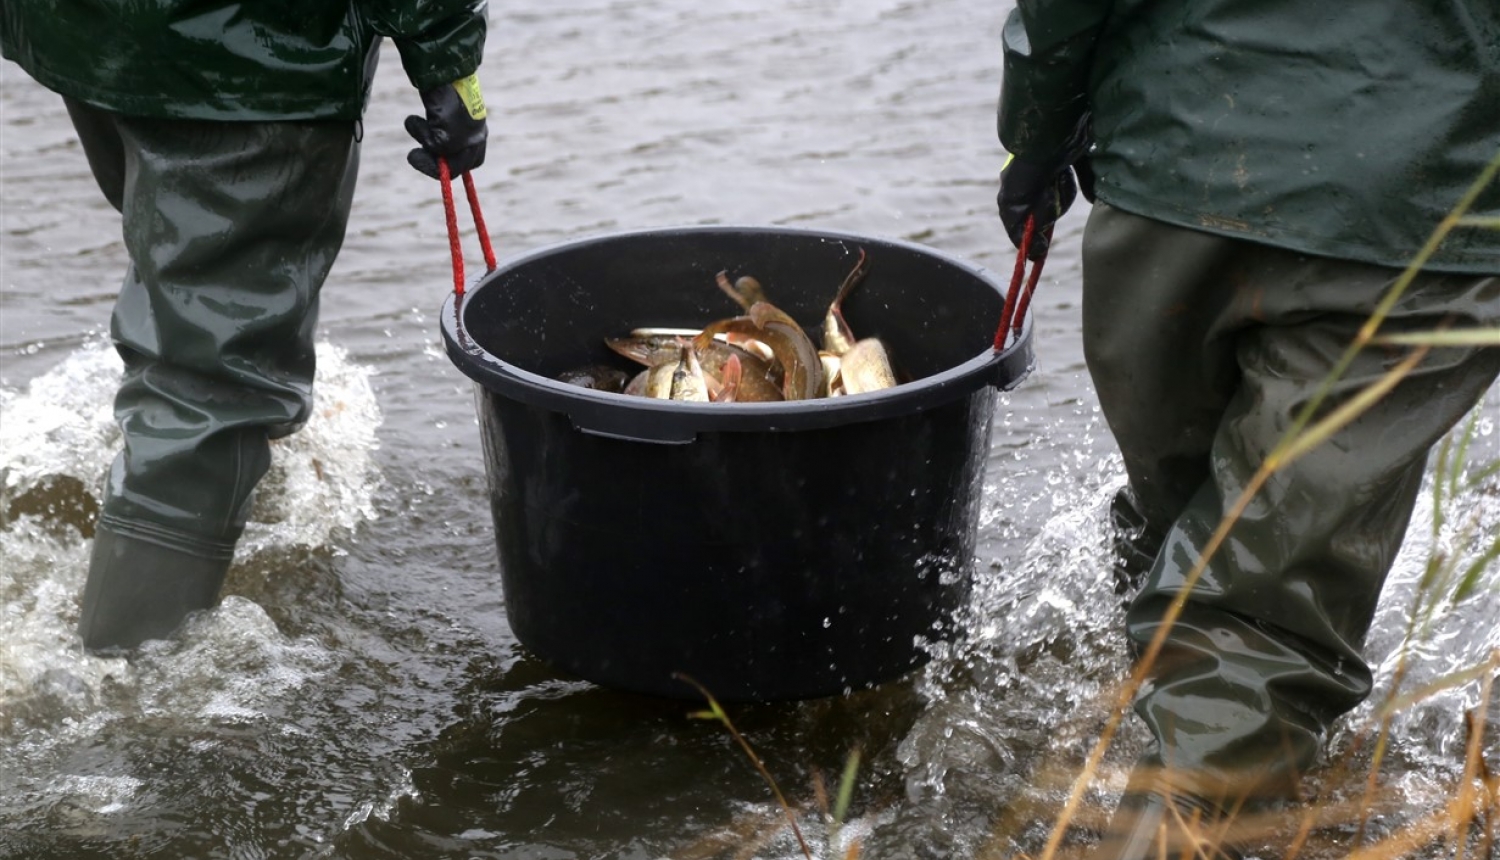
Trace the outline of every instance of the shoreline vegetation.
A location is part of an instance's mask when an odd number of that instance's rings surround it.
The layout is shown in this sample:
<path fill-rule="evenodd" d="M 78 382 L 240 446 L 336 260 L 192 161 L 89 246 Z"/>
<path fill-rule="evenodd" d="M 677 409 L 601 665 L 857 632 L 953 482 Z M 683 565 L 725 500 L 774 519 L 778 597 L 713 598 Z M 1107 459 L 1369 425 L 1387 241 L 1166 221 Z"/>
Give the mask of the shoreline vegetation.
<path fill-rule="evenodd" d="M 1500 648 L 1415 681 L 1413 669 L 1442 644 L 1432 642 L 1439 622 L 1497 584 L 1489 573 L 1500 561 L 1500 530 L 1484 531 L 1481 502 L 1500 506 L 1500 461 L 1472 461 L 1473 442 L 1495 428 L 1481 417 L 1496 405 L 1481 403 L 1440 442 L 1429 468 L 1432 520 L 1428 556 L 1407 611 L 1404 635 L 1387 663 L 1388 677 L 1368 702 L 1336 727 L 1324 765 L 1306 777 L 1302 797 L 1262 809 L 1231 810 L 1227 821 L 1200 827 L 1202 858 L 1224 843 L 1241 847 L 1248 857 L 1378 860 L 1412 857 L 1490 860 L 1500 856 L 1500 758 Z M 1105 700 L 1080 711 L 1080 719 L 1096 720 L 1086 758 L 1079 762 L 1042 761 L 1030 770 L 1028 790 L 1009 808 L 997 811 L 977 860 L 1058 860 L 1088 856 L 1124 785 L 1128 768 L 1112 750 L 1134 699 L 1190 591 L 1240 515 L 1272 475 L 1333 436 L 1401 382 L 1434 349 L 1457 347 L 1500 348 L 1500 328 L 1439 328 L 1419 334 L 1383 335 L 1381 324 L 1443 241 L 1456 229 L 1500 229 L 1500 214 L 1470 212 L 1480 195 L 1500 174 L 1499 152 L 1390 289 L 1216 531 L 1130 678 L 1101 694 Z M 708 691 L 698 687 L 711 707 L 693 716 L 721 721 L 768 785 L 780 809 L 744 817 L 728 826 L 729 839 L 705 837 L 672 854 L 672 859 L 747 858 L 789 830 L 806 860 L 856 860 L 863 850 L 859 835 L 839 838 L 858 783 L 859 753 L 851 752 L 832 804 L 820 774 L 813 768 L 812 802 L 789 802 L 767 766 Z M 1411 808 L 1409 794 L 1386 778 L 1386 766 L 1400 754 L 1391 743 L 1395 721 L 1439 700 L 1458 736 L 1447 740 L 1447 759 L 1424 774 L 1429 788 L 1422 808 Z M 1358 353 L 1370 347 L 1406 351 L 1384 378 L 1328 410 L 1323 405 Z M 798 817 L 815 819 L 822 853 L 810 847 Z M 1049 821 L 1045 843 L 1033 854 L 1016 848 L 1041 841 L 1035 827 Z"/>

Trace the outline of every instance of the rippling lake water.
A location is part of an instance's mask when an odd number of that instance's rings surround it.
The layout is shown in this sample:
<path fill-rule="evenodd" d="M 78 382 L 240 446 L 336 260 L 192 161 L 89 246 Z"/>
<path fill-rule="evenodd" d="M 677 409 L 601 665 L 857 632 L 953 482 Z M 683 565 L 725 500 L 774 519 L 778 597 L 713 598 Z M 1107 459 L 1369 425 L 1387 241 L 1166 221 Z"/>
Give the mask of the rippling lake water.
<path fill-rule="evenodd" d="M 419 105 L 388 45 L 364 129 L 363 171 L 345 248 L 323 295 L 317 413 L 306 431 L 281 443 L 220 607 L 129 661 L 85 656 L 74 635 L 96 480 L 118 444 L 109 409 L 119 366 L 102 335 L 125 261 L 117 217 L 96 190 L 60 101 L 7 63 L 0 70 L 0 683 L 0 856 L 7 858 L 787 858 L 801 855 L 764 783 L 721 725 L 689 716 L 694 706 L 604 690 L 553 671 L 520 648 L 505 621 L 470 385 L 443 355 L 435 317 L 450 280 L 438 188 L 406 166 L 401 119 Z M 604 231 L 709 223 L 779 224 L 845 230 L 921 242 L 1008 273 L 1014 257 L 993 212 L 1001 153 L 993 133 L 1004 5 L 970 0 L 562 0 L 542 8 L 495 3 L 482 78 L 492 113 L 489 161 L 475 177 L 501 255 Z M 1078 329 L 1080 210 L 1064 220 L 1034 306 L 1037 369 L 996 412 L 968 633 L 908 679 L 849 696 L 794 704 L 732 707 L 729 712 L 798 809 L 814 852 L 832 858 L 858 840 L 866 857 L 1004 857 L 1037 852 L 1126 667 L 1108 564 L 1105 510 L 1121 468 L 1084 372 Z M 1400 717 L 1377 832 L 1439 807 L 1463 758 L 1463 711 L 1481 703 L 1471 682 L 1438 695 Z M 1433 549 L 1457 554 L 1500 527 L 1500 491 L 1495 480 L 1453 501 L 1439 533 L 1426 495 L 1368 646 L 1385 690 L 1395 674 L 1413 592 Z M 1470 600 L 1440 612 L 1413 649 L 1408 683 L 1431 683 L 1500 649 L 1500 575 L 1490 569 Z M 833 783 L 856 747 L 862 758 L 848 823 L 834 833 L 817 814 L 815 779 Z M 1143 735 L 1129 722 L 1094 800 L 1105 804 Z M 1478 416 L 1473 462 L 1500 460 L 1494 405 Z M 1309 852 L 1342 857 L 1351 827 L 1332 825 Z M 1342 724 L 1331 749 L 1353 749 L 1374 705 Z M 1493 767 L 1500 745 L 1492 728 L 1482 743 Z"/>

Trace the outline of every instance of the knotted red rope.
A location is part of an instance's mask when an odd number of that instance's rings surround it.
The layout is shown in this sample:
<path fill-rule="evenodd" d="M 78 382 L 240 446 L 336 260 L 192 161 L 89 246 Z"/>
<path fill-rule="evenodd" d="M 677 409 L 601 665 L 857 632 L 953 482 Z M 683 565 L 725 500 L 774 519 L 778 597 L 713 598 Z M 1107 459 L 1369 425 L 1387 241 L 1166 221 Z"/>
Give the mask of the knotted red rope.
<path fill-rule="evenodd" d="M 1028 277 L 1026 273 L 1026 265 L 1035 233 L 1035 216 L 1028 216 L 1017 256 L 1012 278 L 1003 304 L 1001 319 L 994 338 L 993 347 L 995 351 L 1003 350 L 1010 335 L 1019 336 L 1031 298 L 1037 285 L 1046 257 L 1045 251 L 1035 262 Z M 1043 234 L 1050 244 L 1053 229 L 1050 225 Z"/>
<path fill-rule="evenodd" d="M 454 293 L 461 298 L 465 290 L 464 263 L 453 192 L 451 171 L 445 157 L 437 159 L 448 234 L 454 279 Z M 476 230 L 488 271 L 493 271 L 497 265 L 496 258 L 478 200 L 476 188 L 470 172 L 465 172 L 462 177 L 470 210 L 475 222 Z"/>

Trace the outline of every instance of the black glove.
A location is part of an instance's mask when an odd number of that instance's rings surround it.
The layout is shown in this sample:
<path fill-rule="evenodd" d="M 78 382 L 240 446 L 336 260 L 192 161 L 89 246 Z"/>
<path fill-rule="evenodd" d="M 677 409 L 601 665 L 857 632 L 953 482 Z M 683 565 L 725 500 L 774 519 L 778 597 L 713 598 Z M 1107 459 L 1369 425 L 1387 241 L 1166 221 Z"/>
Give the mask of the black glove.
<path fill-rule="evenodd" d="M 487 136 L 486 111 L 476 76 L 472 76 L 420 93 L 427 116 L 407 116 L 405 129 L 421 146 L 408 152 L 408 161 L 417 170 L 433 178 L 439 178 L 438 157 L 446 158 L 452 176 L 456 177 L 482 165 L 484 161 Z"/>
<path fill-rule="evenodd" d="M 1013 243 L 1019 248 L 1022 243 L 1028 216 L 1035 216 L 1035 226 L 1028 257 L 1033 260 L 1041 259 L 1049 248 L 1046 232 L 1071 206 L 1080 190 L 1091 204 L 1095 198 L 1095 176 L 1086 154 L 1091 142 L 1089 117 L 1085 115 L 1063 152 L 1056 157 L 1041 160 L 1011 155 L 1000 173 L 1000 188 L 997 199 L 1001 221 Z"/>
<path fill-rule="evenodd" d="M 1001 186 L 997 199 L 1001 221 L 1007 233 L 1018 249 L 1022 245 L 1028 217 L 1034 215 L 1035 225 L 1028 254 L 1031 260 L 1041 259 L 1047 251 L 1048 241 L 1045 231 L 1067 211 L 1077 197 L 1077 187 L 1071 166 L 1056 167 L 1012 156 L 1000 173 Z"/>

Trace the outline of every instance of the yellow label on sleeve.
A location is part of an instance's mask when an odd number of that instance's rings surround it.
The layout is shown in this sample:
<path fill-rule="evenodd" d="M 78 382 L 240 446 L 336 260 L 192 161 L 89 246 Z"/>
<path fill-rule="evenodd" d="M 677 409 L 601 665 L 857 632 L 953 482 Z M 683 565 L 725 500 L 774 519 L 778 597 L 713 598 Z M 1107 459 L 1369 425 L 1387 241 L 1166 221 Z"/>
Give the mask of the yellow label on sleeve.
<path fill-rule="evenodd" d="M 487 112 L 476 73 L 454 82 L 452 85 L 458 94 L 471 118 L 475 120 L 482 120 L 486 118 Z"/>

